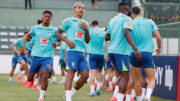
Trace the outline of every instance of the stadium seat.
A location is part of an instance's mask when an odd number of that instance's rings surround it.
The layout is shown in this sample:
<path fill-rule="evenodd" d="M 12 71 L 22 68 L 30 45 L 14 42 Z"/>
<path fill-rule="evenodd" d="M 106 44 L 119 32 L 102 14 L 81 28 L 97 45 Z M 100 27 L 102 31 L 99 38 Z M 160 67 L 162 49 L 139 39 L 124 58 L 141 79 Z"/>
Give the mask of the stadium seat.
<path fill-rule="evenodd" d="M 16 30 L 16 27 L 14 26 L 9 26 L 8 29 L 12 30 Z"/>
<path fill-rule="evenodd" d="M 9 32 L 9 36 L 17 36 L 17 33 L 15 32 Z"/>
<path fill-rule="evenodd" d="M 25 27 L 23 26 L 17 26 L 17 30 L 25 30 Z"/>
<path fill-rule="evenodd" d="M 1 49 L 9 49 L 9 46 L 7 45 L 1 45 Z"/>
<path fill-rule="evenodd" d="M 18 32 L 18 36 L 23 36 L 24 33 L 22 32 Z"/>
<path fill-rule="evenodd" d="M 11 43 L 17 40 L 18 39 L 9 39 Z"/>
<path fill-rule="evenodd" d="M 0 35 L 3 36 L 8 36 L 8 33 L 6 32 L 1 32 Z"/>
<path fill-rule="evenodd" d="M 0 26 L 1 31 L 2 30 L 4 30 L 8 29 L 7 26 Z"/>
<path fill-rule="evenodd" d="M 4 38 L 0 40 L 1 43 L 7 43 L 8 41 L 9 40 Z"/>
<path fill-rule="evenodd" d="M 28 30 L 28 32 L 31 28 L 31 26 L 26 26 L 26 30 Z"/>

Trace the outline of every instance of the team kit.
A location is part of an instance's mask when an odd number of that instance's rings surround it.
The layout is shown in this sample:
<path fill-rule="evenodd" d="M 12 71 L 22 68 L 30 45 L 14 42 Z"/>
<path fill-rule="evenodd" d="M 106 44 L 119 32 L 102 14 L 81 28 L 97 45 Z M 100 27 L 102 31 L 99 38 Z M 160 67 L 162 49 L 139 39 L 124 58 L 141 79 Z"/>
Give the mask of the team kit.
<path fill-rule="evenodd" d="M 101 28 L 99 22 L 95 19 L 90 22 L 82 19 L 85 12 L 85 5 L 81 2 L 74 3 L 73 10 L 74 14 L 73 17 L 69 17 L 64 19 L 58 28 L 51 25 L 50 23 L 53 16 L 52 11 L 46 10 L 42 13 L 42 18 L 38 22 L 38 24 L 33 26 L 29 32 L 24 32 L 23 36 L 19 36 L 17 40 L 12 43 L 11 47 L 13 52 L 12 63 L 12 68 L 9 79 L 9 83 L 13 85 L 13 75 L 17 64 L 20 63 L 20 69 L 18 73 L 18 81 L 23 83 L 25 87 L 29 88 L 33 87 L 40 92 L 40 95 L 38 101 L 43 101 L 48 85 L 49 78 L 52 76 L 52 83 L 56 82 L 55 74 L 53 68 L 53 63 L 54 49 L 60 46 L 59 66 L 60 64 L 62 81 L 58 83 L 64 84 L 65 88 L 65 92 L 64 101 L 72 101 L 72 98 L 78 90 L 82 88 L 89 78 L 90 84 L 90 90 L 89 97 L 101 95 L 101 88 L 103 88 L 103 74 L 102 76 L 103 68 L 106 75 L 105 80 L 105 85 L 109 87 L 106 91 L 113 92 L 113 97 L 108 99 L 111 101 L 132 101 L 136 98 L 137 101 L 151 101 L 151 96 L 155 86 L 155 65 L 153 61 L 153 54 L 156 56 L 160 55 L 161 51 L 161 37 L 157 27 L 153 20 L 144 18 L 140 7 L 133 7 L 131 10 L 126 3 L 119 3 L 117 15 L 110 20 L 106 28 Z M 72 84 L 75 74 L 80 75 L 72 88 Z M 154 35 L 157 41 L 157 49 L 154 49 L 153 36 Z M 23 81 L 21 75 L 24 70 L 24 74 Z"/>

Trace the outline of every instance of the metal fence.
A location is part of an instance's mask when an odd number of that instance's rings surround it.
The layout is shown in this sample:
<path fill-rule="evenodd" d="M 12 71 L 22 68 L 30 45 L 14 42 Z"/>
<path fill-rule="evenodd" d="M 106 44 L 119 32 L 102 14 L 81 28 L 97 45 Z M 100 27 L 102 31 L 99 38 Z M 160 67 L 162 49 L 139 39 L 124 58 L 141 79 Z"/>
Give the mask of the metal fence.
<path fill-rule="evenodd" d="M 176 55 L 180 53 L 180 22 L 178 22 L 174 23 L 164 24 L 158 25 L 159 31 L 161 35 L 162 39 L 162 54 L 165 55 Z M 155 42 L 156 42 L 155 38 L 154 41 Z"/>

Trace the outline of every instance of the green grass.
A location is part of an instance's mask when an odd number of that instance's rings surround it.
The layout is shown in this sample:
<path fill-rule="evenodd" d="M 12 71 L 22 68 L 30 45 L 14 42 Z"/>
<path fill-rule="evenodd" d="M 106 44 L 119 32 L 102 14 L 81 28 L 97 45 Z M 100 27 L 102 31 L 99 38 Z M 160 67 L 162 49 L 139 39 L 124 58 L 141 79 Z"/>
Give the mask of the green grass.
<path fill-rule="evenodd" d="M 18 83 L 16 74 L 13 79 L 14 81 L 14 83 L 12 85 L 8 83 L 9 76 L 7 75 L 0 75 L 0 101 L 38 101 L 39 96 L 39 92 L 35 90 L 32 88 L 25 88 L 22 83 Z M 112 94 L 113 93 L 109 92 L 106 91 L 107 87 L 103 88 L 100 96 L 90 97 L 88 96 L 89 92 L 89 83 L 88 83 L 73 96 L 73 101 L 109 101 L 110 97 L 111 98 Z M 46 94 L 46 99 L 45 97 L 44 101 L 64 101 L 63 97 L 64 93 L 64 85 L 60 84 L 49 84 L 48 90 Z M 169 100 L 156 97 L 152 97 L 152 101 L 172 101 L 174 100 Z M 57 76 L 57 80 L 60 81 L 60 76 Z"/>

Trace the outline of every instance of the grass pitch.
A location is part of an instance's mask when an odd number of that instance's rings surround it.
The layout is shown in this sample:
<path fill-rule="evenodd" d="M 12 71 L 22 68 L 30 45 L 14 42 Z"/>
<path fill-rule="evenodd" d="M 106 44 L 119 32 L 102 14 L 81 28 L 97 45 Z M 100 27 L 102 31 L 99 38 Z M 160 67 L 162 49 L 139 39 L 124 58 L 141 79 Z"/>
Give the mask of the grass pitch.
<path fill-rule="evenodd" d="M 13 82 L 14 82 L 11 86 L 8 81 L 9 79 L 9 75 L 0 75 L 0 101 L 38 101 L 39 96 L 39 92 L 32 88 L 26 88 L 23 84 L 18 82 L 17 79 L 17 75 L 14 75 Z M 86 83 L 83 88 L 78 91 L 73 97 L 73 101 L 109 101 L 113 93 L 112 92 L 108 92 L 106 91 L 107 87 L 103 86 L 105 87 L 101 90 L 101 94 L 100 96 L 90 97 L 88 96 L 89 92 L 89 83 Z M 63 98 L 64 94 L 65 94 L 64 90 L 64 86 L 65 85 L 56 83 L 57 84 L 49 84 L 48 89 L 47 93 L 46 91 L 46 96 L 44 100 L 45 101 L 65 101 Z M 152 101 L 174 101 L 172 100 L 164 99 L 156 97 L 152 97 Z M 57 76 L 57 80 L 60 81 L 60 76 Z"/>

